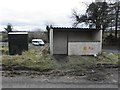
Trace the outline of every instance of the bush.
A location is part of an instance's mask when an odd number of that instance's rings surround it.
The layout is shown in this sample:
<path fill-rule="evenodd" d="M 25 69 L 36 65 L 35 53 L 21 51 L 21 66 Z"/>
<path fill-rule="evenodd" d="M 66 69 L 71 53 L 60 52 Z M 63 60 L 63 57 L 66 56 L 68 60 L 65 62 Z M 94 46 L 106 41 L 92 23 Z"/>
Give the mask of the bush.
<path fill-rule="evenodd" d="M 112 45 L 116 44 L 116 40 L 117 41 L 113 35 L 111 34 L 104 39 L 106 40 L 104 40 L 107 45 Z"/>
<path fill-rule="evenodd" d="M 118 55 L 120 54 L 109 53 L 105 52 L 101 52 L 103 53 L 96 58 L 98 58 L 98 62 L 102 63 L 111 64 L 118 64 Z"/>
<path fill-rule="evenodd" d="M 8 55 L 9 51 L 8 52 L 8 47 L 2 46 L 0 48 L 0 52 L 2 52 L 2 54 Z"/>

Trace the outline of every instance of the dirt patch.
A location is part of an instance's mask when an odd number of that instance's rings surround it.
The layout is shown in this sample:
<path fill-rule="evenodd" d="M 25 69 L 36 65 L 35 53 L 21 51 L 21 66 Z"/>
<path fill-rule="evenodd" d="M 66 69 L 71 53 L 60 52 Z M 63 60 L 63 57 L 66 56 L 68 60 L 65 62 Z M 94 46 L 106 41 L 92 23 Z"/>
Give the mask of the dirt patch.
<path fill-rule="evenodd" d="M 67 79 L 66 83 L 68 81 L 75 82 L 73 81 L 80 83 L 101 83 L 99 84 L 104 83 L 113 83 L 117 84 L 118 80 L 118 73 L 117 75 L 118 70 L 117 72 L 118 69 L 113 68 L 109 68 L 107 69 L 96 70 L 90 69 L 92 70 L 88 70 L 85 72 L 80 71 L 76 71 L 70 70 L 66 71 L 56 70 L 58 71 L 53 70 L 48 72 L 44 72 L 32 71 L 6 71 L 2 73 L 2 76 L 6 78 L 13 77 L 13 78 L 20 77 L 28 77 L 29 79 L 33 78 L 37 79 L 36 78 L 44 77 L 45 80 L 50 79 L 50 80 L 53 79 L 57 81 L 57 82 L 61 81 L 63 82 Z M 60 79 L 63 78 L 65 79 Z"/>
<path fill-rule="evenodd" d="M 51 76 L 55 77 L 53 76 L 82 76 L 86 75 L 86 73 L 81 71 L 68 70 L 66 71 L 58 70 L 44 71 L 39 72 L 41 71 L 37 72 L 39 71 L 26 70 L 28 71 L 14 71 L 16 70 L 12 71 L 13 70 L 9 71 L 4 71 L 2 74 L 3 76 L 8 77 L 12 77 L 18 75 L 22 75 L 29 76 L 33 75 L 37 76 L 40 75 Z"/>
<path fill-rule="evenodd" d="M 92 81 L 102 81 L 106 79 L 106 74 L 100 71 L 99 72 L 86 75 L 86 79 Z"/>
<path fill-rule="evenodd" d="M 67 63 L 69 60 L 68 56 L 66 55 L 53 55 L 53 59 L 54 57 L 56 61 L 61 64 L 63 63 Z"/>

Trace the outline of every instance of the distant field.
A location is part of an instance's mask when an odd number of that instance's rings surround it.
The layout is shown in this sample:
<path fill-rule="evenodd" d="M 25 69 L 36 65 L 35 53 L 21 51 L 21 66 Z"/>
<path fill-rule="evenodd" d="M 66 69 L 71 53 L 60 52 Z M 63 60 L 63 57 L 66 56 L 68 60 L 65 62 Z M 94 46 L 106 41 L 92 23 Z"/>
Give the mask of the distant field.
<path fill-rule="evenodd" d="M 30 43 L 33 38 L 38 38 L 43 39 L 46 43 L 48 41 L 47 38 L 47 32 L 36 31 L 34 32 L 28 32 L 29 36 L 28 37 Z M 3 41 L 1 40 L 6 41 L 8 40 L 8 38 L 7 33 L 5 32 L 0 32 L 0 41 Z"/>

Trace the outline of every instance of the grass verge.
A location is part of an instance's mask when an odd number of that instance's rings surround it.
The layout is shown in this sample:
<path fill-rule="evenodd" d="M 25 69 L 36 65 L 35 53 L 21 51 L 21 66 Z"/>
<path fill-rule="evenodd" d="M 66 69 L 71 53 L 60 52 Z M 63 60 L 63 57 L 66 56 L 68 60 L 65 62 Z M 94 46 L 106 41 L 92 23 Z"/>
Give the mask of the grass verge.
<path fill-rule="evenodd" d="M 40 54 L 40 52 L 33 49 L 30 50 L 22 53 L 22 55 L 12 55 L 14 56 L 7 55 L 3 55 L 2 60 L 2 65 L 8 70 L 31 70 L 40 71 L 44 71 L 44 72 L 53 70 L 58 73 L 62 71 L 63 72 L 65 72 L 71 74 L 75 74 L 77 73 L 78 75 L 82 75 L 88 71 L 94 69 L 96 69 L 97 65 L 100 64 L 110 64 L 117 65 L 118 63 L 118 56 L 120 55 L 118 52 L 118 54 L 102 52 L 103 53 L 97 56 L 98 57 L 88 56 L 66 56 L 68 59 L 68 61 L 63 63 L 59 63 L 53 56 L 49 55 L 50 54 L 44 55 Z"/>
<path fill-rule="evenodd" d="M 48 56 L 39 55 L 38 52 L 35 51 L 35 50 L 32 50 L 24 52 L 23 51 L 22 55 L 16 55 L 12 56 L 8 55 L 5 55 L 1 58 L 4 58 L 2 60 L 2 64 L 5 66 L 10 67 L 8 68 L 12 67 L 10 68 L 15 67 L 18 69 L 22 69 L 20 68 L 24 69 L 39 70 L 39 71 L 46 70 L 51 70 L 55 68 L 57 66 L 55 62 L 51 57 L 51 56 L 46 55 Z"/>

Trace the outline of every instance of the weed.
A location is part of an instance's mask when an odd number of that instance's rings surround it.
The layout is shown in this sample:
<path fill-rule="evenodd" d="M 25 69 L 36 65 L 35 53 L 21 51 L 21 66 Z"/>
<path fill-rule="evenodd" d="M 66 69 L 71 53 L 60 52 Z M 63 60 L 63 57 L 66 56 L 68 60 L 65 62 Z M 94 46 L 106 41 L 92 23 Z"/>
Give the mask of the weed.
<path fill-rule="evenodd" d="M 81 72 L 85 72 L 87 70 L 94 70 L 96 67 L 98 63 L 104 64 L 102 63 L 111 64 L 118 64 L 118 55 L 120 55 L 120 54 L 108 53 L 104 52 L 96 57 L 92 56 L 67 56 L 68 61 L 66 62 L 61 63 L 57 62 L 57 60 L 52 56 L 48 54 L 47 55 L 41 54 L 39 50 L 30 49 L 29 51 L 26 51 L 21 54 L 23 55 L 12 55 L 14 56 L 7 55 L 3 55 L 2 62 L 3 65 L 8 67 L 12 69 L 18 68 L 21 69 L 25 69 L 41 71 L 58 70 L 66 71 L 71 70 L 75 71 L 75 72 L 79 71 Z"/>
<path fill-rule="evenodd" d="M 50 56 L 47 56 L 45 57 L 38 54 L 37 54 L 35 50 L 32 50 L 28 51 L 23 52 L 23 54 L 21 55 L 13 55 L 15 56 L 5 55 L 3 56 L 3 60 L 2 61 L 4 62 L 1 62 L 5 65 L 9 66 L 13 66 L 17 65 L 23 67 L 30 68 L 28 69 L 41 70 L 48 70 L 49 69 L 50 70 L 55 68 L 56 66 L 56 64 L 54 60 L 52 60 Z"/>

